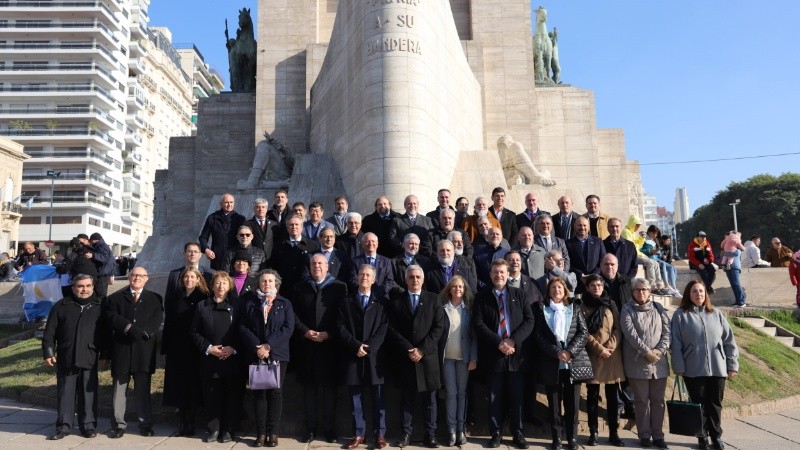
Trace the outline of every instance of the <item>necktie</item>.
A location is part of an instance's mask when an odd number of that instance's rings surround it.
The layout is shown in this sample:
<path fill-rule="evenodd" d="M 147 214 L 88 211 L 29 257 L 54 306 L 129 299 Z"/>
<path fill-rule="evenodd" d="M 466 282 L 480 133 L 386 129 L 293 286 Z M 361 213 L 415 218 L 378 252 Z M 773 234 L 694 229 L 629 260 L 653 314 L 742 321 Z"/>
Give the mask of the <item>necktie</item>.
<path fill-rule="evenodd" d="M 568 239 L 571 235 L 571 231 L 569 226 L 570 224 L 570 216 L 566 215 L 562 216 L 561 223 L 562 230 L 564 235 L 564 239 Z"/>
<path fill-rule="evenodd" d="M 368 263 L 372 266 L 375 267 L 375 258 L 371 256 L 368 256 L 367 259 L 368 259 Z"/>
<path fill-rule="evenodd" d="M 446 267 L 445 268 L 445 281 L 446 283 L 449 282 L 452 276 L 452 266 L 448 266 Z"/>
<path fill-rule="evenodd" d="M 411 303 L 412 301 L 411 307 L 412 305 L 412 313 L 415 313 L 418 306 L 418 296 L 417 294 L 413 294 L 411 296 L 412 298 Z"/>
<path fill-rule="evenodd" d="M 263 232 L 264 228 L 264 220 L 260 219 L 258 220 L 259 226 Z"/>
<path fill-rule="evenodd" d="M 139 299 L 139 292 L 135 291 L 133 293 L 133 299 L 134 303 L 138 303 Z"/>
<path fill-rule="evenodd" d="M 366 311 L 367 307 L 369 301 L 369 297 L 366 295 L 362 295 L 361 297 L 362 309 Z"/>
<path fill-rule="evenodd" d="M 549 237 L 545 237 L 543 239 L 545 248 L 548 252 L 549 251 L 551 250 L 551 246 Z"/>
<path fill-rule="evenodd" d="M 291 246 L 294 247 L 296 247 L 297 242 L 293 240 L 289 241 L 291 242 Z"/>
<path fill-rule="evenodd" d="M 526 214 L 529 221 L 533 221 L 533 213 L 531 211 L 527 210 L 526 209 Z"/>
<path fill-rule="evenodd" d="M 504 297 L 503 293 L 499 293 L 497 298 L 498 304 L 499 316 L 499 320 L 498 335 L 503 339 L 508 338 L 508 334 L 506 324 L 505 312 L 504 301 Z"/>

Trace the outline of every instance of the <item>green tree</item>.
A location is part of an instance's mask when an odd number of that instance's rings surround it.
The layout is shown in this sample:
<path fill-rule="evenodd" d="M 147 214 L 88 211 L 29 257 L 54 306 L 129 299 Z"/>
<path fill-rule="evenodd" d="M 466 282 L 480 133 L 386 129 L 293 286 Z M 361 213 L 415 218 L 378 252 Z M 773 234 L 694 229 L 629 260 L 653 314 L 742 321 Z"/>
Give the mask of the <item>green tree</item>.
<path fill-rule="evenodd" d="M 737 205 L 737 215 L 738 229 L 742 234 L 743 241 L 748 240 L 752 234 L 762 236 L 762 251 L 768 248 L 770 239 L 776 236 L 780 237 L 783 243 L 794 250 L 800 247 L 800 173 L 785 173 L 777 177 L 767 174 L 760 174 L 741 182 L 733 182 L 724 190 L 717 193 L 710 203 L 698 208 L 691 219 L 677 226 L 678 248 L 679 254 L 683 257 L 692 238 L 701 230 L 706 232 L 716 253 L 726 232 L 733 229 L 733 208 L 729 205 L 739 198 L 742 202 Z"/>

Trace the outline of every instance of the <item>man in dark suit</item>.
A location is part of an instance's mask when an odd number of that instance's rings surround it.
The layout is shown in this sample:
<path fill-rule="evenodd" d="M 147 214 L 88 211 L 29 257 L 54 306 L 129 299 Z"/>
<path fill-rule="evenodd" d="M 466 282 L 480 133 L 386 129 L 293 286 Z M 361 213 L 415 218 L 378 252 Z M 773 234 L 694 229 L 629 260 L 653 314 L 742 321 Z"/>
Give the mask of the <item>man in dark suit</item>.
<path fill-rule="evenodd" d="M 438 207 L 436 209 L 426 213 L 426 217 L 430 218 L 434 226 L 438 225 L 439 218 L 442 211 L 447 210 L 453 211 L 455 217 L 455 209 L 450 205 L 451 193 L 449 189 L 443 188 L 438 191 L 437 196 Z"/>
<path fill-rule="evenodd" d="M 318 253 L 311 256 L 309 266 L 310 276 L 296 285 L 293 293 L 290 297 L 295 315 L 295 336 L 297 352 L 293 354 L 292 361 L 303 389 L 303 398 L 305 409 L 306 434 L 301 442 L 309 443 L 313 441 L 318 430 L 318 408 L 322 413 L 322 424 L 326 441 L 330 443 L 336 442 L 337 438 L 334 428 L 338 379 L 335 376 L 337 365 L 335 340 L 338 310 L 347 295 L 347 287 L 328 273 L 328 261 L 323 254 Z M 326 228 L 327 232 L 333 234 L 333 228 Z"/>
<path fill-rule="evenodd" d="M 268 203 L 266 199 L 262 198 L 257 198 L 254 202 L 253 208 L 254 216 L 244 224 L 249 226 L 253 232 L 253 236 L 252 245 L 263 250 L 267 262 L 270 260 L 274 244 L 274 233 L 276 228 L 280 226 L 276 221 L 272 220 L 267 217 L 268 207 Z M 266 263 L 260 270 L 268 268 Z"/>
<path fill-rule="evenodd" d="M 607 253 L 613 254 L 617 257 L 619 270 L 623 273 L 630 279 L 635 278 L 638 270 L 637 259 L 637 251 L 635 245 L 631 242 L 621 237 L 622 228 L 622 224 L 620 219 L 613 217 L 608 220 L 607 228 L 608 227 L 609 236 L 603 240 L 604 247 Z"/>
<path fill-rule="evenodd" d="M 428 232 L 434 228 L 433 223 L 430 218 L 420 214 L 418 210 L 419 204 L 417 197 L 413 195 L 408 195 L 404 201 L 405 213 L 394 219 L 389 232 L 389 238 L 397 254 L 402 253 L 402 241 L 406 234 L 413 233 L 417 235 L 420 239 L 422 247 L 422 254 L 429 255 L 431 250 L 427 248 L 429 241 Z"/>
<path fill-rule="evenodd" d="M 389 335 L 395 345 L 391 358 L 397 363 L 397 379 L 401 383 L 403 402 L 403 433 L 396 446 L 403 448 L 410 444 L 417 393 L 423 394 L 426 406 L 424 445 L 435 449 L 438 445 L 435 435 L 437 415 L 436 392 L 441 386 L 440 361 L 438 353 L 438 344 L 444 330 L 444 312 L 437 295 L 422 290 L 424 279 L 423 269 L 419 266 L 409 266 L 405 278 L 407 289 L 402 291 L 396 290 L 391 295 L 389 305 Z"/>
<path fill-rule="evenodd" d="M 287 191 L 283 189 L 279 189 L 274 193 L 273 205 L 267 215 L 269 219 L 275 222 L 279 225 L 277 229 L 281 234 L 285 228 L 285 222 L 291 214 Z M 279 236 L 275 236 L 277 240 Z"/>
<path fill-rule="evenodd" d="M 244 252 L 248 254 L 250 258 L 249 274 L 254 277 L 257 277 L 259 273 L 267 268 L 265 253 L 261 248 L 253 245 L 252 242 L 254 230 L 247 225 L 241 225 L 237 231 L 237 245 L 228 249 L 226 260 L 225 272 L 234 273 L 234 256 L 238 253 Z"/>
<path fill-rule="evenodd" d="M 149 275 L 144 267 L 136 266 L 128 276 L 129 286 L 107 297 L 104 303 L 104 312 L 112 333 L 111 350 L 111 371 L 113 382 L 113 401 L 114 425 L 110 435 L 111 439 L 123 437 L 127 425 L 125 418 L 127 387 L 132 376 L 134 381 L 134 394 L 140 434 L 144 436 L 152 436 L 153 421 L 151 399 L 151 379 L 156 367 L 156 341 L 155 336 L 161 326 L 163 310 L 162 296 L 143 288 Z"/>
<path fill-rule="evenodd" d="M 346 220 L 348 213 L 349 204 L 346 196 L 340 195 L 334 199 L 334 213 L 329 218 L 325 219 L 334 226 L 335 233 L 337 237 L 343 234 L 347 231 Z"/>
<path fill-rule="evenodd" d="M 523 406 L 524 380 L 523 371 L 527 352 L 524 344 L 534 327 L 534 319 L 530 304 L 521 290 L 507 285 L 508 273 L 508 264 L 504 259 L 492 262 L 491 273 L 492 284 L 476 295 L 473 311 L 473 326 L 478 344 L 479 369 L 486 371 L 490 397 L 489 416 L 491 439 L 487 447 L 494 448 L 500 447 L 505 412 L 510 409 L 511 413 L 510 427 L 513 437 L 513 443 L 518 448 L 529 448 L 523 432 L 522 411 Z M 506 393 L 510 405 L 504 405 L 503 398 Z"/>
<path fill-rule="evenodd" d="M 381 244 L 378 249 L 378 253 L 383 256 L 390 258 L 394 257 L 400 251 L 394 249 L 390 239 L 390 230 L 394 221 L 399 215 L 392 210 L 391 203 L 387 197 L 381 196 L 376 199 L 375 204 L 375 211 L 363 218 L 363 225 L 361 231 L 365 233 L 371 232 L 375 234 Z"/>
<path fill-rule="evenodd" d="M 602 240 L 598 237 L 589 235 L 589 219 L 582 216 L 576 220 L 574 228 L 575 236 L 565 243 L 570 256 L 570 271 L 576 274 L 578 285 L 576 289 L 576 293 L 581 293 L 585 288 L 582 279 L 585 275 L 600 273 L 600 263 L 606 253 Z"/>
<path fill-rule="evenodd" d="M 57 409 L 56 432 L 46 439 L 51 440 L 60 440 L 71 433 L 76 405 L 78 410 L 79 427 L 84 437 L 89 438 L 96 437 L 98 374 L 98 357 L 107 340 L 102 335 L 103 326 L 100 300 L 93 291 L 94 282 L 90 275 L 78 275 L 72 279 L 72 294 L 56 302 L 51 308 L 42 339 L 42 348 L 45 365 L 57 367 Z"/>
<path fill-rule="evenodd" d="M 552 216 L 555 235 L 565 241 L 574 236 L 573 227 L 574 223 L 580 215 L 572 210 L 572 201 L 570 197 L 565 195 L 559 198 L 558 202 L 559 212 Z"/>
<path fill-rule="evenodd" d="M 393 278 L 398 286 L 403 289 L 407 288 L 404 281 L 406 268 L 413 265 L 420 265 L 426 273 L 431 268 L 431 260 L 426 256 L 420 254 L 420 238 L 414 233 L 405 234 L 403 241 L 403 252 L 392 260 Z"/>
<path fill-rule="evenodd" d="M 540 214 L 536 220 L 536 231 L 534 239 L 535 244 L 543 248 L 548 252 L 552 250 L 558 250 L 562 255 L 565 261 L 565 269 L 563 270 L 569 271 L 571 264 L 570 258 L 567 251 L 565 240 L 558 237 L 553 237 L 552 233 L 553 227 L 553 218 L 547 214 Z"/>
<path fill-rule="evenodd" d="M 237 246 L 236 236 L 238 228 L 246 221 L 245 217 L 238 213 L 234 210 L 235 200 L 231 194 L 226 193 L 222 195 L 220 202 L 220 210 L 213 212 L 207 217 L 198 239 L 201 249 L 210 261 L 211 268 L 217 270 L 225 270 L 225 266 L 227 254 L 227 250 Z"/>
<path fill-rule="evenodd" d="M 320 233 L 320 248 L 316 252 L 324 255 L 328 262 L 328 273 L 338 280 L 346 284 L 350 282 L 350 276 L 353 269 L 351 258 L 344 251 L 337 249 L 335 245 L 337 241 L 334 228 L 325 228 Z"/>
<path fill-rule="evenodd" d="M 504 207 L 506 194 L 504 189 L 501 187 L 497 187 L 493 189 L 492 194 L 493 205 L 489 209 L 489 215 L 490 215 L 497 219 L 501 226 L 503 238 L 507 240 L 508 243 L 516 242 L 517 238 L 518 229 L 515 212 Z"/>
<path fill-rule="evenodd" d="M 282 296 L 289 296 L 294 286 L 302 279 L 302 275 L 307 272 L 308 255 L 313 253 L 319 249 L 319 244 L 302 236 L 302 219 L 296 216 L 291 216 L 286 222 L 287 238 L 278 243 L 273 250 L 272 260 L 269 267 L 275 268 L 280 275 L 282 280 L 280 287 L 280 292 Z"/>
<path fill-rule="evenodd" d="M 542 294 L 536 281 L 522 272 L 523 262 L 521 253 L 516 250 L 512 250 L 505 254 L 504 258 L 508 264 L 509 277 L 507 281 L 508 285 L 522 290 L 525 293 L 526 299 L 532 304 L 543 300 Z"/>
<path fill-rule="evenodd" d="M 535 220 L 539 215 L 544 213 L 549 214 L 549 212 L 541 210 L 538 206 L 538 194 L 534 192 L 529 192 L 525 198 L 526 209 L 522 213 L 517 214 L 516 219 L 518 228 L 520 229 L 525 226 L 530 228 L 534 228 Z"/>
<path fill-rule="evenodd" d="M 433 257 L 436 254 L 438 243 L 443 240 L 448 240 L 448 236 L 451 232 L 456 231 L 461 234 L 462 247 L 463 247 L 462 255 L 471 259 L 474 254 L 474 250 L 468 234 L 460 230 L 455 230 L 455 212 L 450 209 L 445 209 L 440 214 L 438 220 L 438 224 L 429 234 L 429 241 L 427 248 L 431 251 L 431 255 L 425 255 Z"/>
<path fill-rule="evenodd" d="M 346 217 L 345 221 L 346 225 L 346 230 L 344 234 L 338 235 L 336 239 L 335 248 L 344 251 L 352 261 L 362 253 L 362 243 L 364 234 L 361 230 L 362 226 L 362 216 L 356 212 L 349 212 Z"/>
<path fill-rule="evenodd" d="M 441 293 L 446 285 L 454 275 L 461 275 L 472 292 L 476 292 L 477 284 L 476 278 L 471 269 L 464 258 L 455 255 L 453 244 L 447 240 L 442 240 L 437 245 L 437 255 L 435 260 L 431 262 L 431 266 L 427 273 L 424 286 L 425 290 L 437 294 Z"/>
<path fill-rule="evenodd" d="M 376 276 L 375 283 L 380 286 L 387 292 L 397 285 L 393 273 L 392 263 L 390 259 L 377 253 L 379 242 L 377 236 L 373 233 L 366 233 L 362 242 L 362 247 L 363 253 L 354 259 L 350 278 L 349 289 L 354 290 L 357 285 L 357 268 L 364 264 L 368 264 L 376 269 Z"/>
<path fill-rule="evenodd" d="M 481 246 L 476 249 L 474 258 L 476 269 L 478 289 L 482 289 L 491 284 L 490 274 L 492 262 L 498 259 L 502 259 L 509 250 L 509 248 L 502 245 L 503 237 L 500 229 L 494 227 L 489 229 L 487 236 L 487 245 Z"/>
<path fill-rule="evenodd" d="M 386 434 L 384 385 L 385 361 L 383 346 L 388 327 L 388 316 L 385 307 L 385 294 L 379 286 L 375 286 L 375 269 L 368 265 L 363 265 L 359 268 L 357 289 L 342 302 L 337 320 L 338 335 L 344 384 L 347 385 L 353 408 L 354 437 L 346 444 L 346 448 L 352 450 L 366 442 L 366 425 L 362 403 L 364 387 L 370 386 L 372 400 L 372 421 L 375 440 L 375 448 L 379 450 L 387 447 Z"/>
<path fill-rule="evenodd" d="M 178 298 L 178 292 L 182 291 L 182 286 L 180 278 L 181 273 L 188 267 L 195 268 L 201 272 L 207 284 L 210 283 L 213 272 L 206 267 L 199 264 L 202 256 L 199 243 L 193 242 L 187 242 L 184 246 L 184 250 L 183 254 L 184 260 L 184 265 L 170 271 L 169 274 L 164 297 L 167 302 Z"/>
<path fill-rule="evenodd" d="M 545 271 L 544 267 L 546 250 L 542 247 L 535 244 L 533 231 L 529 226 L 524 226 L 520 228 L 518 236 L 518 244 L 513 249 L 518 251 L 522 258 L 522 266 L 521 270 L 523 274 L 535 280 L 543 276 Z"/>

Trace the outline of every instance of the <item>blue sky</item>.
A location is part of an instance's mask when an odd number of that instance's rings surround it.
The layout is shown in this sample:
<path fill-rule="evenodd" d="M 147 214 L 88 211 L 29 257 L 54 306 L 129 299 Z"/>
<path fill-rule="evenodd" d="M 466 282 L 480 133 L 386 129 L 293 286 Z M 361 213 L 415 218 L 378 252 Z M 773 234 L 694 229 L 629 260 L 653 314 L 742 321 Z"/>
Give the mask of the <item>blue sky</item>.
<path fill-rule="evenodd" d="M 800 155 L 685 164 L 655 165 L 651 163 L 735 158 L 800 152 L 798 136 L 800 100 L 800 27 L 796 26 L 800 11 L 800 2 L 787 0 L 760 3 L 751 1 L 699 2 L 569 0 L 542 3 L 549 11 L 548 27 L 558 27 L 562 81 L 595 92 L 599 128 L 624 128 L 628 158 L 642 162 L 643 188 L 671 211 L 676 187 L 687 187 L 692 211 L 705 203 L 732 181 L 741 181 L 760 173 L 778 174 L 789 171 L 800 172 Z M 176 43 L 195 42 L 209 63 L 227 77 L 227 58 L 224 42 L 224 21 L 227 17 L 234 35 L 239 7 L 251 7 L 255 18 L 257 0 L 152 0 L 150 25 L 170 27 Z"/>

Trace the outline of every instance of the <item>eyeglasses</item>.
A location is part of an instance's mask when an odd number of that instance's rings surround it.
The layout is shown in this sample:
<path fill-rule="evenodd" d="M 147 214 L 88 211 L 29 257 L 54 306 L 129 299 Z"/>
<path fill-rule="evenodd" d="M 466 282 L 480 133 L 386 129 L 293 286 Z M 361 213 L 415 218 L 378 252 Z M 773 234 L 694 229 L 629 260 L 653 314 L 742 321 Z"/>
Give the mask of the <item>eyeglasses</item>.
<path fill-rule="evenodd" d="M 635 292 L 646 292 L 651 290 L 648 288 L 636 288 L 632 290 Z"/>
<path fill-rule="evenodd" d="M 202 253 L 198 250 L 188 250 L 184 252 L 187 254 L 198 254 Z"/>
<path fill-rule="evenodd" d="M 238 234 L 239 237 L 250 237 L 253 235 L 251 234 Z"/>
<path fill-rule="evenodd" d="M 149 276 L 146 274 L 129 274 L 130 278 L 146 278 Z"/>

